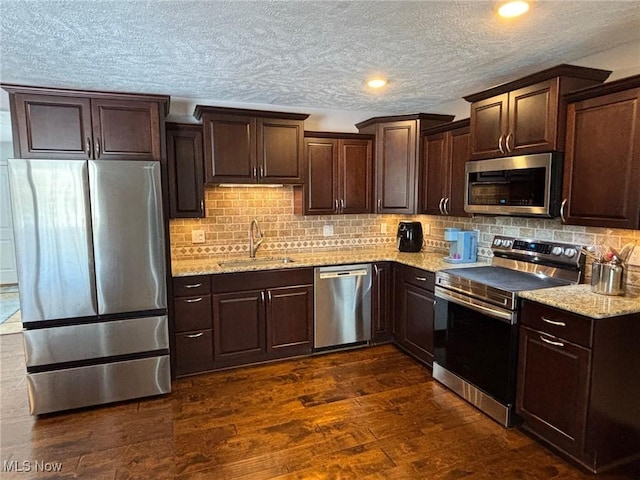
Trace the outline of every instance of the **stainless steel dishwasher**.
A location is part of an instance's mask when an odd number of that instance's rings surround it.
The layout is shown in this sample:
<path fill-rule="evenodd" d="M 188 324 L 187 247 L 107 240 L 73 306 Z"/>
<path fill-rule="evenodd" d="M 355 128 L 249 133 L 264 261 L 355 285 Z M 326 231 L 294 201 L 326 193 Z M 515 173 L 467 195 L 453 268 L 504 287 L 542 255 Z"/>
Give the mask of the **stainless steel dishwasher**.
<path fill-rule="evenodd" d="M 315 316 L 314 339 L 314 348 L 320 348 L 351 344 L 371 340 L 371 303 L 372 269 L 370 264 L 352 265 L 321 267 L 315 268 L 314 291 L 314 312 Z"/>

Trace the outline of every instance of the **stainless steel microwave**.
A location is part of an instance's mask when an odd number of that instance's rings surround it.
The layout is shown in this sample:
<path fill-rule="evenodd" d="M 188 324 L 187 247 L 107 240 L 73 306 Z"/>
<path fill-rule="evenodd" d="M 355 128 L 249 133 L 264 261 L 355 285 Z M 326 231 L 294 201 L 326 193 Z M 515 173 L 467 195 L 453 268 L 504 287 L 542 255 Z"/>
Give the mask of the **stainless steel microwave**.
<path fill-rule="evenodd" d="M 465 164 L 465 211 L 470 213 L 494 215 L 556 217 L 559 213 L 562 189 L 562 156 L 558 153 L 543 153 L 486 160 L 470 161 Z"/>

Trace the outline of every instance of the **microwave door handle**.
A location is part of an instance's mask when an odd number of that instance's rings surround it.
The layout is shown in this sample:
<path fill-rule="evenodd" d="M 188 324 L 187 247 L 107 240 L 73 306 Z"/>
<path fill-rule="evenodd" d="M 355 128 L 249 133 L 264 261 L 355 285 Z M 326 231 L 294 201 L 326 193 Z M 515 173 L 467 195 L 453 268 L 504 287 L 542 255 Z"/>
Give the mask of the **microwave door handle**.
<path fill-rule="evenodd" d="M 458 305 L 462 306 L 479 313 L 484 314 L 508 324 L 512 325 L 516 323 L 515 314 L 511 311 L 500 309 L 484 302 L 472 299 L 464 295 L 454 293 L 436 286 L 435 291 L 436 302 L 438 298 L 449 301 Z"/>

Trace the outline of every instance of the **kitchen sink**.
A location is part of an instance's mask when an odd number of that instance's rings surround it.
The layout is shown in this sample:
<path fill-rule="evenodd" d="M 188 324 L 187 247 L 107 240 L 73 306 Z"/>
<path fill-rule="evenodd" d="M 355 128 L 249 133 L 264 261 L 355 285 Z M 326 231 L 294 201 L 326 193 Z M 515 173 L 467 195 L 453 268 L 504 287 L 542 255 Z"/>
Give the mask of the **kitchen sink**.
<path fill-rule="evenodd" d="M 295 262 L 295 260 L 289 257 L 268 257 L 266 258 L 241 259 L 237 259 L 220 262 L 217 264 L 221 267 L 241 267 L 250 266 L 269 265 L 286 264 Z"/>

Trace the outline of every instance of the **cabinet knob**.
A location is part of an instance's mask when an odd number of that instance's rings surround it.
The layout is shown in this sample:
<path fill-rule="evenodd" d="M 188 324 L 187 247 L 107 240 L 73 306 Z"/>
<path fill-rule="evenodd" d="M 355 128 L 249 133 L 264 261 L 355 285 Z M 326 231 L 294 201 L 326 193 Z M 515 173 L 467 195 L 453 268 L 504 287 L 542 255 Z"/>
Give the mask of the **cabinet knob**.
<path fill-rule="evenodd" d="M 377 201 L 378 207 L 378 211 L 381 211 L 382 209 L 382 203 L 380 197 Z"/>
<path fill-rule="evenodd" d="M 541 335 L 539 339 L 548 344 L 560 347 L 564 347 L 564 343 L 550 340 L 542 336 Z"/>
<path fill-rule="evenodd" d="M 100 140 L 98 137 L 95 142 L 95 158 L 98 159 L 100 158 Z"/>
<path fill-rule="evenodd" d="M 185 302 L 188 303 L 197 303 L 202 301 L 203 299 L 203 297 L 198 297 L 200 298 L 192 299 L 185 299 Z"/>
<path fill-rule="evenodd" d="M 504 147 L 503 149 L 502 143 L 504 138 L 504 134 L 501 134 L 499 138 L 498 145 L 500 152 L 504 154 L 505 152 Z"/>
<path fill-rule="evenodd" d="M 505 149 L 507 152 L 511 152 L 512 150 L 511 146 L 510 145 L 510 139 L 514 138 L 513 137 L 513 133 L 511 132 L 506 136 L 505 143 Z"/>
<path fill-rule="evenodd" d="M 87 137 L 86 140 L 86 144 L 85 149 L 87 156 L 87 158 L 91 159 L 91 141 L 90 137 Z"/>
<path fill-rule="evenodd" d="M 188 334 L 184 336 L 187 338 L 198 338 L 204 335 L 204 332 L 199 332 L 201 333 L 193 334 Z"/>
<path fill-rule="evenodd" d="M 564 322 L 551 320 L 543 316 L 541 318 L 543 322 L 556 326 L 566 327 L 566 323 Z"/>
<path fill-rule="evenodd" d="M 444 213 L 445 215 L 449 215 L 448 206 L 450 198 L 448 197 L 444 199 L 443 210 L 444 208 Z"/>
<path fill-rule="evenodd" d="M 441 215 L 445 215 L 443 208 L 444 197 L 442 197 L 439 202 L 439 210 Z"/>

